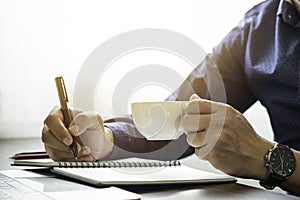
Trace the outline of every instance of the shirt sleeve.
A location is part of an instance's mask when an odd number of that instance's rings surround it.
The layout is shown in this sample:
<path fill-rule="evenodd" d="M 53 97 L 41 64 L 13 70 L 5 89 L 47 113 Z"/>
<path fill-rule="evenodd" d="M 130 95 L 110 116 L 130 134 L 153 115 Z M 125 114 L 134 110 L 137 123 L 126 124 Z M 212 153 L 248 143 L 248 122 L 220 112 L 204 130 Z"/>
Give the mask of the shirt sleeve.
<path fill-rule="evenodd" d="M 187 143 L 185 133 L 177 140 L 163 141 L 149 141 L 144 138 L 135 127 L 132 119 L 130 115 L 119 117 L 108 117 L 104 118 L 104 122 L 106 127 L 110 128 L 113 133 L 114 137 L 114 147 L 112 152 L 107 159 L 116 159 L 130 157 L 136 157 L 152 159 L 165 160 L 174 160 L 182 158 L 192 154 L 194 151 Z"/>
<path fill-rule="evenodd" d="M 238 26 L 231 30 L 221 42 L 214 48 L 212 53 L 207 55 L 205 59 L 193 70 L 187 78 L 177 90 L 166 99 L 169 100 L 188 100 L 193 93 L 197 94 L 202 98 L 208 99 L 229 104 L 241 112 L 243 112 L 249 108 L 257 99 L 249 86 L 244 62 L 247 51 L 249 28 L 251 26 L 251 22 L 246 16 Z"/>

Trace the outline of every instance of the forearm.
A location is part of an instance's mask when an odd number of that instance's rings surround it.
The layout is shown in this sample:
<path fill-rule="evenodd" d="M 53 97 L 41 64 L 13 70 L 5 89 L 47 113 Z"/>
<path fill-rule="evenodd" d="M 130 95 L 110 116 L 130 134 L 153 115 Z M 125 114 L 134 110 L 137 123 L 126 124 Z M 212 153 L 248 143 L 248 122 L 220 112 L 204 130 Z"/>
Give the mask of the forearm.
<path fill-rule="evenodd" d="M 105 126 L 111 130 L 113 134 L 114 140 L 114 146 L 113 150 L 107 159 L 114 159 L 130 157 L 137 157 L 153 159 L 168 160 L 172 160 L 177 159 L 191 155 L 195 151 L 187 144 L 185 135 L 182 135 L 178 140 L 166 141 L 149 141 L 144 138 L 137 130 L 134 125 L 130 116 L 126 116 L 121 118 L 113 118 L 105 120 Z"/>

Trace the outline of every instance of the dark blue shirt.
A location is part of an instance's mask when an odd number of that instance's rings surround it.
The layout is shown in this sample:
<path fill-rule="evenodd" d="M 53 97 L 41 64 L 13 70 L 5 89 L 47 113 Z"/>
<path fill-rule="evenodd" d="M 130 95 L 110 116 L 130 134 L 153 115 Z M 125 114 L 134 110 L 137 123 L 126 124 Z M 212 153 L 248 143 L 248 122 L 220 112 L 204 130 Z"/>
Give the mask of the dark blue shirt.
<path fill-rule="evenodd" d="M 290 4 L 283 0 L 267 0 L 254 7 L 246 13 L 243 19 L 238 26 L 233 29 L 214 49 L 206 58 L 189 76 L 186 80 L 167 100 L 188 100 L 193 93 L 197 93 L 200 97 L 228 103 L 241 112 L 246 110 L 257 101 L 260 101 L 266 108 L 269 114 L 274 133 L 274 139 L 280 143 L 286 144 L 295 149 L 300 150 L 300 41 L 300 18 L 295 8 Z M 133 124 L 125 120 L 124 122 L 105 123 L 113 130 L 115 137 L 115 144 L 126 153 L 134 151 L 138 153 L 140 147 L 154 156 L 163 155 L 167 158 L 172 158 L 193 153 L 192 149 L 186 146 L 185 136 L 182 136 L 179 141 L 165 142 L 158 143 L 145 141 L 134 128 Z M 113 154 L 118 154 L 119 152 L 116 147 Z M 108 122 L 113 122 L 111 118 Z M 168 146 L 164 150 L 163 146 Z"/>
<path fill-rule="evenodd" d="M 247 46 L 245 53 L 245 74 L 249 87 L 253 94 L 250 98 L 260 101 L 266 108 L 269 114 L 274 133 L 274 139 L 280 143 L 287 144 L 291 147 L 300 150 L 300 80 L 300 18 L 295 8 L 286 1 L 281 1 L 278 8 L 278 0 L 269 0 L 248 13 L 249 17 L 256 15 L 256 20 L 249 24 L 248 42 L 244 42 Z M 266 10 L 260 14 L 260 9 Z"/>

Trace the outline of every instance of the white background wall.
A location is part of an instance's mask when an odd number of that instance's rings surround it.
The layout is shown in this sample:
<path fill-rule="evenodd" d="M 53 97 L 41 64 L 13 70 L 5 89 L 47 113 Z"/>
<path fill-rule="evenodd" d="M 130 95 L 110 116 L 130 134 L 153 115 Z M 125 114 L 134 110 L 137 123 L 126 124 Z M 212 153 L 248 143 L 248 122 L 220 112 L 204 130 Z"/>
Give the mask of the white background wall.
<path fill-rule="evenodd" d="M 183 34 L 196 42 L 208 52 L 224 37 L 227 32 L 237 24 L 245 12 L 261 0 L 229 0 L 223 1 L 183 0 L 111 0 L 107 1 L 91 0 L 42 0 L 0 0 L 0 138 L 33 137 L 40 137 L 43 120 L 53 106 L 58 103 L 54 81 L 54 76 L 63 75 L 66 81 L 67 87 L 71 97 L 74 87 L 75 79 L 82 64 L 89 54 L 99 45 L 110 38 L 124 32 L 141 28 L 157 28 L 168 29 Z M 272 138 L 271 130 L 265 110 L 257 103 L 246 115 L 253 124 L 255 128 L 267 138 Z"/>

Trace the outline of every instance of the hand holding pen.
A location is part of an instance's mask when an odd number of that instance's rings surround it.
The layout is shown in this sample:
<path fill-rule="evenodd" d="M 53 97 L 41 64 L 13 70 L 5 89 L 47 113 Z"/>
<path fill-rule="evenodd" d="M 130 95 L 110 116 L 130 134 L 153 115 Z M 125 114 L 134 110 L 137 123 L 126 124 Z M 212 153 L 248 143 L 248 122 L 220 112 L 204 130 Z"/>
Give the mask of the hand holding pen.
<path fill-rule="evenodd" d="M 56 77 L 55 80 L 57 88 L 59 98 L 61 106 L 61 110 L 64 118 L 64 124 L 67 129 L 68 129 L 72 119 L 71 116 L 70 111 L 68 105 L 69 99 L 68 101 L 68 96 L 66 90 L 65 84 L 63 79 L 60 75 L 60 77 Z M 73 136 L 73 141 L 70 147 L 75 159 L 77 160 L 78 158 L 77 139 L 77 138 Z"/>
<path fill-rule="evenodd" d="M 105 127 L 102 117 L 99 113 L 92 111 L 83 111 L 79 109 L 68 107 L 68 98 L 65 85 L 62 77 L 57 77 L 55 80 L 61 105 L 61 108 L 55 106 L 45 119 L 41 138 L 46 151 L 50 158 L 56 161 L 72 161 L 74 158 L 78 161 L 93 161 L 105 158 L 112 153 L 114 145 L 114 138 L 113 133 L 109 128 Z M 73 154 L 70 153 L 70 147 Z"/>

